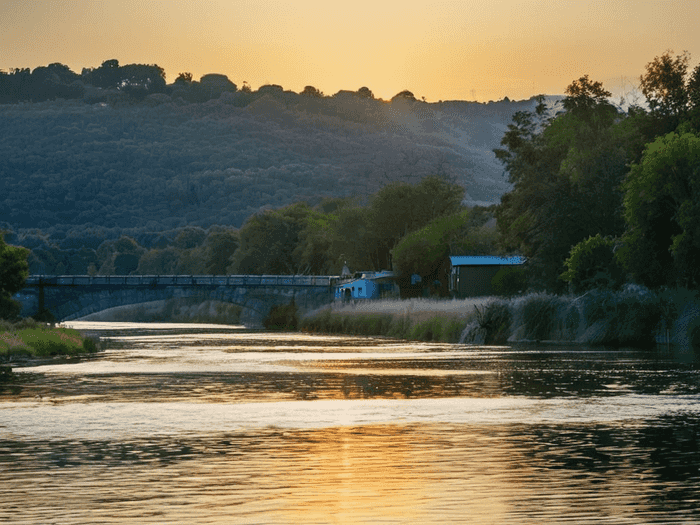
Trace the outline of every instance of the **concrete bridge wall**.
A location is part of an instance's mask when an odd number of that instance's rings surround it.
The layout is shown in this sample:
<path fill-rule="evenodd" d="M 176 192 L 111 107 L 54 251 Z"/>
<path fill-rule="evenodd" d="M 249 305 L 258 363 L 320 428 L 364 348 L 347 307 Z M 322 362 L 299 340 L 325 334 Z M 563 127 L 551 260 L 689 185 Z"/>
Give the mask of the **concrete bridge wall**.
<path fill-rule="evenodd" d="M 58 321 L 75 319 L 113 307 L 181 297 L 199 297 L 203 300 L 216 300 L 240 305 L 243 309 L 241 320 L 246 326 L 260 326 L 273 306 L 288 304 L 293 301 L 302 312 L 319 307 L 332 301 L 334 278 L 327 276 L 268 276 L 29 276 L 25 287 L 16 297 L 22 304 L 22 315 L 28 317 L 36 314 L 42 307 L 48 310 Z"/>

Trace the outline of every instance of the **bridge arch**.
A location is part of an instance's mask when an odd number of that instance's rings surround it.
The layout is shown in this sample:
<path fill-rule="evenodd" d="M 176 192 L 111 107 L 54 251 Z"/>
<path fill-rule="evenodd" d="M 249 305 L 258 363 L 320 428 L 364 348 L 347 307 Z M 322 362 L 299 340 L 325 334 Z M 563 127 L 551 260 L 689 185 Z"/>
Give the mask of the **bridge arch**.
<path fill-rule="evenodd" d="M 293 300 L 303 311 L 319 307 L 331 301 L 333 296 L 333 278 L 325 276 L 31 276 L 27 280 L 25 287 L 16 297 L 22 304 L 22 316 L 29 317 L 45 308 L 59 321 L 75 319 L 110 308 L 174 298 L 199 297 L 203 300 L 215 300 L 242 306 L 241 322 L 247 326 L 260 326 L 273 306 L 289 304 Z"/>

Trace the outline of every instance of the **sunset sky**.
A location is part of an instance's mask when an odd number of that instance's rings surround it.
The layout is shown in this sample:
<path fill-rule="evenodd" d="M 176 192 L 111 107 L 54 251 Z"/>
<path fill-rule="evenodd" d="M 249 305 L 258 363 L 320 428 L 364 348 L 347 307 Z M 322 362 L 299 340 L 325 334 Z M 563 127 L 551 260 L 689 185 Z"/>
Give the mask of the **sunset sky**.
<path fill-rule="evenodd" d="M 377 97 L 388 99 L 405 88 L 429 101 L 458 99 L 473 100 L 523 99 L 539 93 L 561 94 L 571 81 L 587 73 L 617 95 L 634 90 L 645 65 L 666 50 L 691 53 L 691 68 L 700 63 L 700 0 L 569 0 L 413 1 L 353 0 L 349 2 L 310 0 L 204 0 L 0 1 L 0 69 L 40 66 L 59 61 L 78 73 L 85 67 L 96 67 L 109 58 L 123 63 L 154 63 L 164 68 L 169 83 L 181 72 L 192 72 L 196 80 L 206 73 L 223 73 L 240 87 L 245 80 L 254 89 L 270 82 L 298 92 L 310 84 L 329 95 L 343 89 L 355 90 L 367 85 Z"/>

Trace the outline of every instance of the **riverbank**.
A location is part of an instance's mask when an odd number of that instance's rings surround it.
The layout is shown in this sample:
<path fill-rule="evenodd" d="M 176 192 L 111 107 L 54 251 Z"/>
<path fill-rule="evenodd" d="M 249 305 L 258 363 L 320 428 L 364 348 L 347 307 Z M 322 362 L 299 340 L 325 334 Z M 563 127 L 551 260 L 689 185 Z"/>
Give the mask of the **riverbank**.
<path fill-rule="evenodd" d="M 63 327 L 53 326 L 30 319 L 25 319 L 15 323 L 0 321 L 0 360 L 5 362 L 18 358 L 41 358 L 59 355 L 76 355 L 92 353 L 97 351 L 97 344 L 95 340 L 85 336 L 76 330 Z"/>
<path fill-rule="evenodd" d="M 695 291 L 675 290 L 656 293 L 640 286 L 627 286 L 621 291 L 595 290 L 581 296 L 560 296 L 543 293 L 535 293 L 509 298 L 493 297 L 447 300 L 413 299 L 407 300 L 385 300 L 350 303 L 336 303 L 307 314 L 300 320 L 300 329 L 304 331 L 342 334 L 387 336 L 411 340 L 471 344 L 498 344 L 548 341 L 589 345 L 644 347 L 666 344 L 688 349 L 700 347 L 700 298 Z"/>

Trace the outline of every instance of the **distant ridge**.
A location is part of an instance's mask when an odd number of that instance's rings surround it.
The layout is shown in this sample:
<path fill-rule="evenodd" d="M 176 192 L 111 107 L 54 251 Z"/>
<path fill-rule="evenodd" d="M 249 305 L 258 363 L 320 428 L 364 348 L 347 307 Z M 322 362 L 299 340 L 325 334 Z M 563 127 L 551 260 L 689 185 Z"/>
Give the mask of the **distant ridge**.
<path fill-rule="evenodd" d="M 220 90 L 203 102 L 190 102 L 176 83 L 161 93 L 150 94 L 138 99 L 120 90 L 89 87 L 76 99 L 0 105 L 0 173 L 4 174 L 0 183 L 0 227 L 13 230 L 38 229 L 51 233 L 96 228 L 164 230 L 189 225 L 206 227 L 216 224 L 239 226 L 252 214 L 266 208 L 283 206 L 303 199 L 313 204 L 326 197 L 370 194 L 390 181 L 413 181 L 437 172 L 458 181 L 466 188 L 466 205 L 495 205 L 510 187 L 493 153 L 515 112 L 534 108 L 535 100 L 486 102 L 450 101 L 431 103 L 400 97 L 389 102 L 361 96 L 358 92 L 342 91 L 331 97 L 302 95 L 274 86 L 264 86 L 254 92 Z M 217 75 L 211 82 L 220 89 L 226 82 Z"/>

